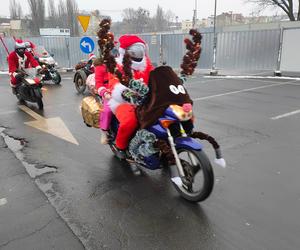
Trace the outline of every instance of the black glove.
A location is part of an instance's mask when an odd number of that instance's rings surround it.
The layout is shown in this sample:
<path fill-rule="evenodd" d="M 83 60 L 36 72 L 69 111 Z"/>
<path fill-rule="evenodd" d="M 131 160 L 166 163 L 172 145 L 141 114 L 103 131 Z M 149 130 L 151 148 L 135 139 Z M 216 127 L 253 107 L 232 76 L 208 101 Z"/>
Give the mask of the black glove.
<path fill-rule="evenodd" d="M 20 72 L 15 75 L 15 80 L 16 78 L 17 82 L 20 82 L 23 78 L 25 75 L 24 73 Z"/>
<path fill-rule="evenodd" d="M 41 74 L 42 70 L 42 68 L 38 68 L 36 69 L 37 75 Z"/>

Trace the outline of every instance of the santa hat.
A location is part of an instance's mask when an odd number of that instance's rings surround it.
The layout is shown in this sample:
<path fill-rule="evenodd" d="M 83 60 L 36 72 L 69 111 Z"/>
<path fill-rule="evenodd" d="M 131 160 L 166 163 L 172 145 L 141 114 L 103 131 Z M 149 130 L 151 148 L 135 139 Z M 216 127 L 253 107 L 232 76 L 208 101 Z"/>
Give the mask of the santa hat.
<path fill-rule="evenodd" d="M 146 44 L 144 40 L 143 40 L 139 37 L 135 35 L 124 35 L 120 37 L 119 40 L 120 45 L 119 46 L 119 50 L 120 54 L 125 54 L 125 50 L 134 44 L 136 44 L 136 43 L 144 45 L 145 49 L 146 48 Z"/>
<path fill-rule="evenodd" d="M 26 44 L 22 41 L 24 40 L 18 39 L 16 40 L 15 41 L 15 49 L 19 49 L 24 48 L 25 49 L 26 48 Z"/>
<path fill-rule="evenodd" d="M 94 59 L 96 58 L 95 54 L 91 53 L 90 55 L 89 53 L 89 60 Z"/>
<path fill-rule="evenodd" d="M 25 41 L 25 44 L 27 48 L 35 49 L 36 48 L 35 44 L 30 41 Z"/>

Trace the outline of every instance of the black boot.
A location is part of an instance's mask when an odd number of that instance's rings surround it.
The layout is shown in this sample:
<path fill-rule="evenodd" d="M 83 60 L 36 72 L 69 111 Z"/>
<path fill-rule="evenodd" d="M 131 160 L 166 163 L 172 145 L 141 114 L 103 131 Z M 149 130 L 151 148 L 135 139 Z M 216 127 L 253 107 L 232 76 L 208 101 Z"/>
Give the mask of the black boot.
<path fill-rule="evenodd" d="M 15 95 L 17 95 L 17 88 L 16 87 L 12 87 L 12 93 Z"/>

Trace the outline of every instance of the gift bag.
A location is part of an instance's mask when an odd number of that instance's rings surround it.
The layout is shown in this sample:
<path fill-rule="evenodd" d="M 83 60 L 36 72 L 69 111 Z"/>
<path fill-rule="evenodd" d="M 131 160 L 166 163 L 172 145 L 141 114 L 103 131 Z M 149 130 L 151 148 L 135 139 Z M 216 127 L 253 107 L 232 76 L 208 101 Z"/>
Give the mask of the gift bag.
<path fill-rule="evenodd" d="M 103 106 L 100 102 L 96 100 L 94 96 L 88 96 L 83 99 L 81 103 L 81 110 L 83 119 L 86 125 L 90 127 L 99 128 L 99 121 L 100 115 L 103 110 Z"/>

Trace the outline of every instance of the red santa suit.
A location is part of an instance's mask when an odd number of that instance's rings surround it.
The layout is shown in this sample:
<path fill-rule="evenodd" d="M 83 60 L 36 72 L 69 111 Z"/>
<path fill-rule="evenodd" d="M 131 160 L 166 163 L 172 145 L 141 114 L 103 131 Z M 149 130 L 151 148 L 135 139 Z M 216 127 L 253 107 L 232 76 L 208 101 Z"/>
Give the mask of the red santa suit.
<path fill-rule="evenodd" d="M 126 102 L 122 97 L 122 92 L 128 88 L 117 81 L 113 82 L 115 83 L 110 83 L 112 93 L 112 97 L 109 103 L 110 108 L 117 118 L 119 122 L 119 126 L 118 131 L 116 138 L 116 144 L 117 148 L 123 150 L 127 148 L 130 139 L 134 134 L 138 126 L 138 122 L 135 111 L 136 107 L 135 105 Z M 123 58 L 126 51 L 129 53 L 132 58 L 132 65 L 133 77 L 134 79 L 143 81 L 147 86 L 148 82 L 150 73 L 153 69 L 153 67 L 149 57 L 148 58 L 146 43 L 142 39 L 137 36 L 133 35 L 124 35 L 119 38 L 120 46 L 119 50 L 120 56 L 116 60 L 118 64 L 117 66 L 120 71 L 123 72 L 122 64 Z M 144 51 L 143 59 L 139 61 L 134 60 L 134 53 L 131 53 L 130 49 L 131 49 L 133 45 L 142 47 Z"/>
<path fill-rule="evenodd" d="M 14 87 L 16 86 L 17 82 L 16 78 L 15 77 L 17 73 L 16 71 L 19 69 L 34 68 L 39 67 L 39 63 L 35 60 L 31 53 L 26 51 L 23 58 L 18 55 L 15 51 L 14 51 L 9 54 L 8 59 L 9 72 L 11 79 L 11 86 Z"/>

